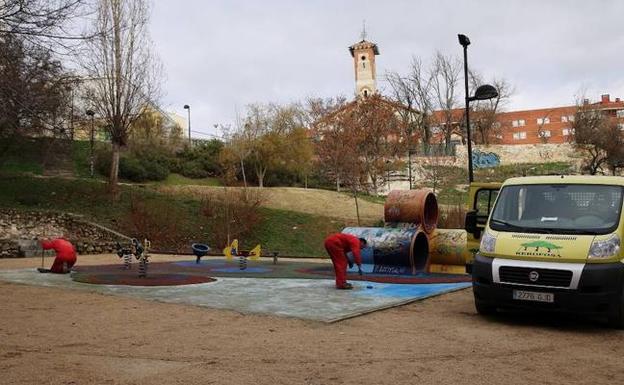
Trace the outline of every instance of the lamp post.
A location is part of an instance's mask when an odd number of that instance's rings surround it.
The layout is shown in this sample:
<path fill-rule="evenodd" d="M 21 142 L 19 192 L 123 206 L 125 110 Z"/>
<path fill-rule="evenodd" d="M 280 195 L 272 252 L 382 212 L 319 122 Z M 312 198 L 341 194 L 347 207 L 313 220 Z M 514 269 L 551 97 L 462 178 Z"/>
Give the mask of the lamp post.
<path fill-rule="evenodd" d="M 90 177 L 93 178 L 94 176 L 94 116 L 95 114 L 93 110 L 87 110 L 86 113 L 91 119 L 90 141 Z"/>
<path fill-rule="evenodd" d="M 498 92 L 495 87 L 486 84 L 478 87 L 475 92 L 474 96 L 469 96 L 468 75 L 468 69 L 467 48 L 470 44 L 470 40 L 466 35 L 458 34 L 458 39 L 463 48 L 464 64 L 465 90 L 465 105 L 466 127 L 467 146 L 468 168 L 469 183 L 474 182 L 472 152 L 472 147 L 469 112 L 470 112 L 469 103 L 476 100 L 485 100 L 494 98 L 498 96 Z"/>
<path fill-rule="evenodd" d="M 190 109 L 190 105 L 184 105 L 184 109 L 188 110 L 188 130 L 189 142 L 189 146 L 192 146 L 191 135 L 191 126 Z"/>

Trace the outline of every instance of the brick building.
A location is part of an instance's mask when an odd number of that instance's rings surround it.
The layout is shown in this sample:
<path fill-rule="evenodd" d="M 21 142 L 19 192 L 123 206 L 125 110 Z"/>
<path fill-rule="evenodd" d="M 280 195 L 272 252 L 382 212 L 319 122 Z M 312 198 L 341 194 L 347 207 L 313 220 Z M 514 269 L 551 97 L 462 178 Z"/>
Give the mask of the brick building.
<path fill-rule="evenodd" d="M 490 136 L 490 144 L 519 145 L 547 143 L 556 144 L 567 143 L 573 141 L 574 130 L 573 125 L 578 106 L 567 106 L 504 112 L 498 113 L 495 125 Z M 616 121 L 624 132 L 624 102 L 619 97 L 612 101 L 609 94 L 603 94 L 599 102 L 591 103 L 586 99 L 584 103 L 587 109 L 600 111 Z M 434 111 L 432 115 L 434 124 L 432 128 L 435 143 L 444 143 L 443 135 L 445 122 L 449 119 L 445 118 L 443 111 Z M 459 108 L 452 110 L 453 142 L 463 141 L 461 128 L 464 117 L 464 109 Z M 477 132 L 472 131 L 473 139 L 480 143 Z"/>
<path fill-rule="evenodd" d="M 511 144 L 564 143 L 572 141 L 574 132 L 573 127 L 575 114 L 578 109 L 577 105 L 529 110 L 505 112 L 498 114 L 500 127 L 498 140 L 502 144 Z M 587 100 L 583 101 L 588 108 L 597 110 L 618 121 L 620 128 L 624 130 L 624 102 L 617 98 L 612 101 L 609 94 L 603 94 L 599 102 L 591 103 Z"/>

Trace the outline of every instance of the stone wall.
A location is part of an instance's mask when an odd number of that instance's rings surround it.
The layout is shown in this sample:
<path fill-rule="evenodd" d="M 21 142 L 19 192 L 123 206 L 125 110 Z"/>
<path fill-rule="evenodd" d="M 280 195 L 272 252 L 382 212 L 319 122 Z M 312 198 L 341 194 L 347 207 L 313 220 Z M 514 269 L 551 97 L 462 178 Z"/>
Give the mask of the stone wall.
<path fill-rule="evenodd" d="M 1 209 L 0 214 L 0 258 L 41 256 L 42 250 L 38 241 L 42 238 L 49 238 L 64 237 L 73 243 L 79 254 L 92 254 L 107 253 L 115 251 L 115 245 L 117 241 L 122 243 L 128 242 L 129 237 L 97 224 L 88 221 L 78 215 L 45 211 L 21 211 L 10 209 Z"/>
<path fill-rule="evenodd" d="M 473 161 L 475 168 L 486 167 L 495 167 L 498 165 L 508 165 L 522 163 L 540 163 L 563 162 L 569 163 L 578 168 L 582 160 L 580 156 L 575 150 L 572 144 L 539 144 L 517 145 L 477 145 L 473 147 Z M 459 144 L 456 148 L 456 154 L 454 161 L 454 166 L 463 167 L 467 164 L 467 147 Z"/>

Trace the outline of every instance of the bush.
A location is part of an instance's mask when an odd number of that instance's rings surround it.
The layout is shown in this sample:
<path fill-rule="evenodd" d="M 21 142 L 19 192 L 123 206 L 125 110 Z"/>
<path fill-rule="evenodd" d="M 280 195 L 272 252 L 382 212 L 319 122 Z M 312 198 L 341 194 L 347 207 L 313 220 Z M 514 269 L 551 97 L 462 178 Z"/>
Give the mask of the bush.
<path fill-rule="evenodd" d="M 120 157 L 119 172 L 119 177 L 134 182 L 156 181 L 165 180 L 169 174 L 169 160 L 165 155 L 153 154 L 148 155 L 144 154 L 124 154 Z M 112 152 L 108 149 L 100 149 L 96 152 L 95 167 L 98 173 L 104 176 L 108 176 L 110 172 Z"/>
<path fill-rule="evenodd" d="M 119 177 L 125 179 L 135 182 L 142 182 L 147 180 L 147 173 L 145 169 L 139 160 L 135 158 L 131 157 L 123 157 L 120 159 L 119 170 Z"/>
<path fill-rule="evenodd" d="M 245 238 L 250 235 L 261 222 L 262 218 L 260 207 L 263 200 L 262 193 L 257 190 L 250 190 L 246 191 L 242 190 L 229 190 L 220 195 L 207 195 L 203 200 L 201 204 L 201 212 L 207 220 L 208 224 L 208 228 L 218 248 L 226 246 L 228 240 Z"/>
<path fill-rule="evenodd" d="M 155 181 L 161 181 L 167 179 L 169 172 L 169 168 L 162 164 L 157 161 L 148 160 L 146 159 L 139 160 L 145 171 L 146 180 Z"/>
<path fill-rule="evenodd" d="M 184 240 L 179 236 L 187 234 L 181 234 L 178 226 L 183 220 L 183 214 L 173 205 L 165 201 L 153 199 L 145 199 L 141 196 L 132 195 L 130 198 L 130 209 L 125 219 L 125 223 L 130 224 L 130 229 L 132 236 L 141 239 L 150 239 L 154 248 L 163 248 L 172 245 L 177 245 L 184 244 Z"/>
<path fill-rule="evenodd" d="M 187 161 L 183 161 L 180 168 L 179 173 L 186 177 L 193 178 L 205 178 L 210 175 L 208 171 L 204 168 L 202 163 L 198 160 L 191 160 Z"/>

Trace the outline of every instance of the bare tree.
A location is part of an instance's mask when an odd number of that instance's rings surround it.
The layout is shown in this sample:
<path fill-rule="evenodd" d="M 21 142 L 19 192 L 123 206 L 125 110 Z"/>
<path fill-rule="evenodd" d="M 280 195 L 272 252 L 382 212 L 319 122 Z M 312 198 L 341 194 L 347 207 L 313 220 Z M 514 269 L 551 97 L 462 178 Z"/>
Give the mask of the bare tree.
<path fill-rule="evenodd" d="M 451 154 L 451 141 L 452 135 L 456 130 L 456 115 L 453 111 L 459 107 L 458 98 L 456 93 L 456 89 L 459 83 L 462 65 L 458 57 L 446 56 L 440 52 L 436 52 L 431 70 L 432 88 L 437 102 L 437 106 L 441 119 L 438 123 L 445 142 L 445 150 L 447 154 Z"/>
<path fill-rule="evenodd" d="M 579 103 L 573 124 L 575 144 L 576 148 L 585 155 L 585 163 L 583 167 L 589 174 L 593 175 L 604 172 L 603 167 L 608 166 L 613 175 L 616 175 L 618 169 L 624 167 L 624 139 L 615 119 L 609 117 L 602 111 L 587 103 Z"/>
<path fill-rule="evenodd" d="M 0 142 L 0 163 L 8 150 L 17 143 L 14 139 L 23 136 L 45 136 L 49 138 L 57 138 L 68 139 L 72 135 L 71 82 L 72 78 L 60 61 L 56 60 L 48 50 L 32 45 L 26 44 L 20 36 L 13 35 L 0 38 L 0 74 L 0 139 L 5 139 Z M 46 142 L 45 148 L 42 153 L 46 160 L 48 151 L 55 141 L 51 140 Z"/>
<path fill-rule="evenodd" d="M 407 137 L 410 139 L 413 133 L 417 133 L 423 147 L 423 151 L 427 154 L 432 137 L 431 118 L 435 105 L 435 101 L 433 93 L 433 80 L 431 75 L 431 71 L 426 70 L 422 62 L 419 58 L 414 57 L 411 64 L 410 71 L 406 76 L 401 75 L 395 72 L 390 72 L 386 75 L 386 79 L 390 86 L 391 90 L 391 98 L 398 103 L 406 108 L 397 111 L 403 122 L 403 126 L 407 132 Z M 413 113 L 418 110 L 418 114 Z"/>
<path fill-rule="evenodd" d="M 89 41 L 91 53 L 81 62 L 90 80 L 87 84 L 89 100 L 98 114 L 104 121 L 112 142 L 112 158 L 109 182 L 112 189 L 116 189 L 118 180 L 119 160 L 121 148 L 127 144 L 128 135 L 132 124 L 150 104 L 153 104 L 159 90 L 157 81 L 160 68 L 151 51 L 151 44 L 147 28 L 149 18 L 148 6 L 145 0 L 99 0 L 95 25 L 97 37 Z"/>
<path fill-rule="evenodd" d="M 68 31 L 68 23 L 74 18 L 82 15 L 81 9 L 87 0 L 3 0 L 0 4 L 0 35 L 21 35 L 31 42 L 45 40 L 49 43 L 49 39 L 60 40 L 84 39 L 84 36 L 77 35 Z"/>
<path fill-rule="evenodd" d="M 475 134 L 473 138 L 475 142 L 488 145 L 493 137 L 500 132 L 501 125 L 498 121 L 498 114 L 509 100 L 514 91 L 510 83 L 504 79 L 494 79 L 491 83 L 498 91 L 498 96 L 492 99 L 473 102 L 471 106 L 474 111 L 474 117 L 471 121 L 471 127 Z M 480 85 L 484 83 L 481 76 L 474 72 L 470 72 L 469 76 L 472 90 L 471 93 Z M 465 129 L 465 121 L 463 125 Z"/>

